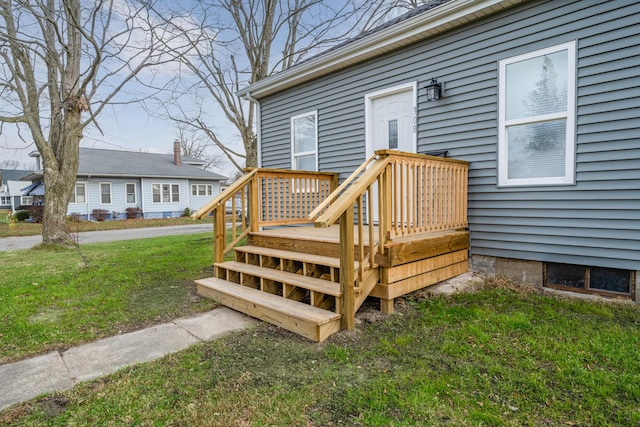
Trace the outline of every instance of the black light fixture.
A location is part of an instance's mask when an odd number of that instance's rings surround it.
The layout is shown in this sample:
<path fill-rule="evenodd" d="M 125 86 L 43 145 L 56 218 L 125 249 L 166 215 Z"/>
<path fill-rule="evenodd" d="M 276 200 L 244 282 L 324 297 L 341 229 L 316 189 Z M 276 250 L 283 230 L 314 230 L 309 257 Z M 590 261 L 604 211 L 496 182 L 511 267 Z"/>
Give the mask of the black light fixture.
<path fill-rule="evenodd" d="M 432 101 L 437 100 L 444 96 L 444 83 L 438 83 L 436 78 L 432 78 L 430 83 L 426 87 L 426 91 L 427 101 Z"/>

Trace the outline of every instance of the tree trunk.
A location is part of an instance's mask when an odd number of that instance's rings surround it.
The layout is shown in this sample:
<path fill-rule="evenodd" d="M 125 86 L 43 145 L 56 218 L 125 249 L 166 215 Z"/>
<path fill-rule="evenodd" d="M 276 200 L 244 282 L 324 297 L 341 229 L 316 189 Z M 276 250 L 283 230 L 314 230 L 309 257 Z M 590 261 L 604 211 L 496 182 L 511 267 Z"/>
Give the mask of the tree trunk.
<path fill-rule="evenodd" d="M 56 151 L 43 156 L 43 163 L 45 187 L 45 194 L 42 237 L 44 243 L 61 244 L 67 243 L 70 238 L 67 226 L 66 217 L 69 201 L 76 182 L 79 162 L 79 144 L 82 137 L 80 110 L 67 110 L 65 118 L 65 128 L 59 136 L 59 143 L 54 145 Z"/>
<path fill-rule="evenodd" d="M 246 157 L 245 162 L 246 167 L 258 167 L 257 148 L 257 144 L 254 137 L 254 141 L 250 144 L 245 146 Z"/>

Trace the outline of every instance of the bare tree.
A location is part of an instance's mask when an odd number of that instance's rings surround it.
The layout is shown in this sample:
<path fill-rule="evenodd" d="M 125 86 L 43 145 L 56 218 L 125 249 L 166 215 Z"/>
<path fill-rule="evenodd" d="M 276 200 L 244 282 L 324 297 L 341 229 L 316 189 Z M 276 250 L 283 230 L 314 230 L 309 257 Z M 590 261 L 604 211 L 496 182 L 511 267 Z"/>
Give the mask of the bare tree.
<path fill-rule="evenodd" d="M 20 168 L 20 162 L 16 160 L 4 160 L 0 161 L 0 169 L 12 170 L 16 170 Z"/>
<path fill-rule="evenodd" d="M 108 103 L 131 102 L 131 98 L 124 94 L 123 88 L 138 77 L 146 67 L 156 66 L 153 77 L 157 77 L 157 66 L 178 56 L 182 48 L 175 37 L 168 41 L 169 33 L 160 34 L 147 12 L 154 4 L 133 0 L 0 0 L 0 125 L 15 124 L 20 132 L 26 130 L 42 157 L 46 192 L 44 210 L 43 241 L 47 243 L 62 243 L 68 238 L 63 231 L 66 211 L 74 185 L 79 161 L 79 145 L 86 127 L 92 124 L 98 127 L 97 118 Z M 163 56 L 157 47 L 170 45 L 173 41 L 173 58 Z"/>
<path fill-rule="evenodd" d="M 256 111 L 255 104 L 236 95 L 241 88 L 289 67 L 302 60 L 394 16 L 393 11 L 403 10 L 422 0 L 358 0 L 344 2 L 337 9 L 320 0 L 202 0 L 192 9 L 182 12 L 183 19 L 164 19 L 171 32 L 179 33 L 193 45 L 194 49 L 190 55 L 180 55 L 180 59 L 185 68 L 180 80 L 176 80 L 172 98 L 147 107 L 150 112 L 163 114 L 181 124 L 198 130 L 227 157 L 237 169 L 257 166 L 257 150 L 254 124 Z M 238 144 L 225 138 L 224 124 L 231 124 L 236 135 Z"/>
<path fill-rule="evenodd" d="M 181 148 L 181 155 L 196 158 L 206 162 L 205 169 L 218 168 L 222 167 L 225 162 L 225 158 L 220 154 L 214 154 L 212 145 L 207 143 L 206 137 L 196 129 L 187 126 L 183 124 L 179 124 L 177 128 L 177 138 L 179 139 Z"/>

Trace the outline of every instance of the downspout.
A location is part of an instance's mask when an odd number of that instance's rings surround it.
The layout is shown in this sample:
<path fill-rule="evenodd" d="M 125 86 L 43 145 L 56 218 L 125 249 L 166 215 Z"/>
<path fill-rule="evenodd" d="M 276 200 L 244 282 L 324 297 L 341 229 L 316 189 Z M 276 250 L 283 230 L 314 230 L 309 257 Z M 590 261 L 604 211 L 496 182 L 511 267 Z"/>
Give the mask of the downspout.
<path fill-rule="evenodd" d="M 256 99 L 252 97 L 250 92 L 245 93 L 245 99 L 256 104 L 256 131 L 257 139 L 256 137 L 257 149 L 257 163 L 258 161 L 257 167 L 262 167 L 262 158 L 261 153 L 262 155 L 261 138 L 261 111 L 260 102 Z"/>
<path fill-rule="evenodd" d="M 90 182 L 91 176 L 90 173 L 87 177 L 85 191 L 85 197 L 87 216 L 87 221 L 91 221 L 90 212 L 90 203 L 89 199 L 90 189 Z"/>
<path fill-rule="evenodd" d="M 141 198 L 140 204 L 141 208 L 142 218 L 144 218 L 145 211 L 144 202 L 144 179 L 142 176 L 140 179 L 140 200 Z"/>

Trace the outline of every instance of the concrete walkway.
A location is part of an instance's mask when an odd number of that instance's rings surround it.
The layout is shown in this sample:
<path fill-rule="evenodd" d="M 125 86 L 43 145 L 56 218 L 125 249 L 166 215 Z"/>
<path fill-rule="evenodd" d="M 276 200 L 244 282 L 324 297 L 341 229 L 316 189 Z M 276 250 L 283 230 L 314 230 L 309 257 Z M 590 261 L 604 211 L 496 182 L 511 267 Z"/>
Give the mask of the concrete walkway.
<path fill-rule="evenodd" d="M 212 224 L 194 224 L 192 225 L 183 225 L 132 229 L 112 230 L 84 232 L 79 233 L 79 243 L 83 244 L 122 240 L 127 240 L 148 238 L 164 236 L 192 234 L 212 232 Z M 0 251 L 14 250 L 19 249 L 28 249 L 42 242 L 42 235 L 32 236 L 0 238 Z"/>
<path fill-rule="evenodd" d="M 40 356 L 0 366 L 0 411 L 14 404 L 32 399 L 42 394 L 70 389 L 78 383 L 110 374 L 124 367 L 139 363 L 153 360 L 184 349 L 197 343 L 218 338 L 229 332 L 245 328 L 256 324 L 255 320 L 227 308 L 220 308 L 192 318 L 179 319 L 172 322 L 155 326 L 142 330 L 112 337 L 70 349 L 63 352 L 53 352 Z"/>

